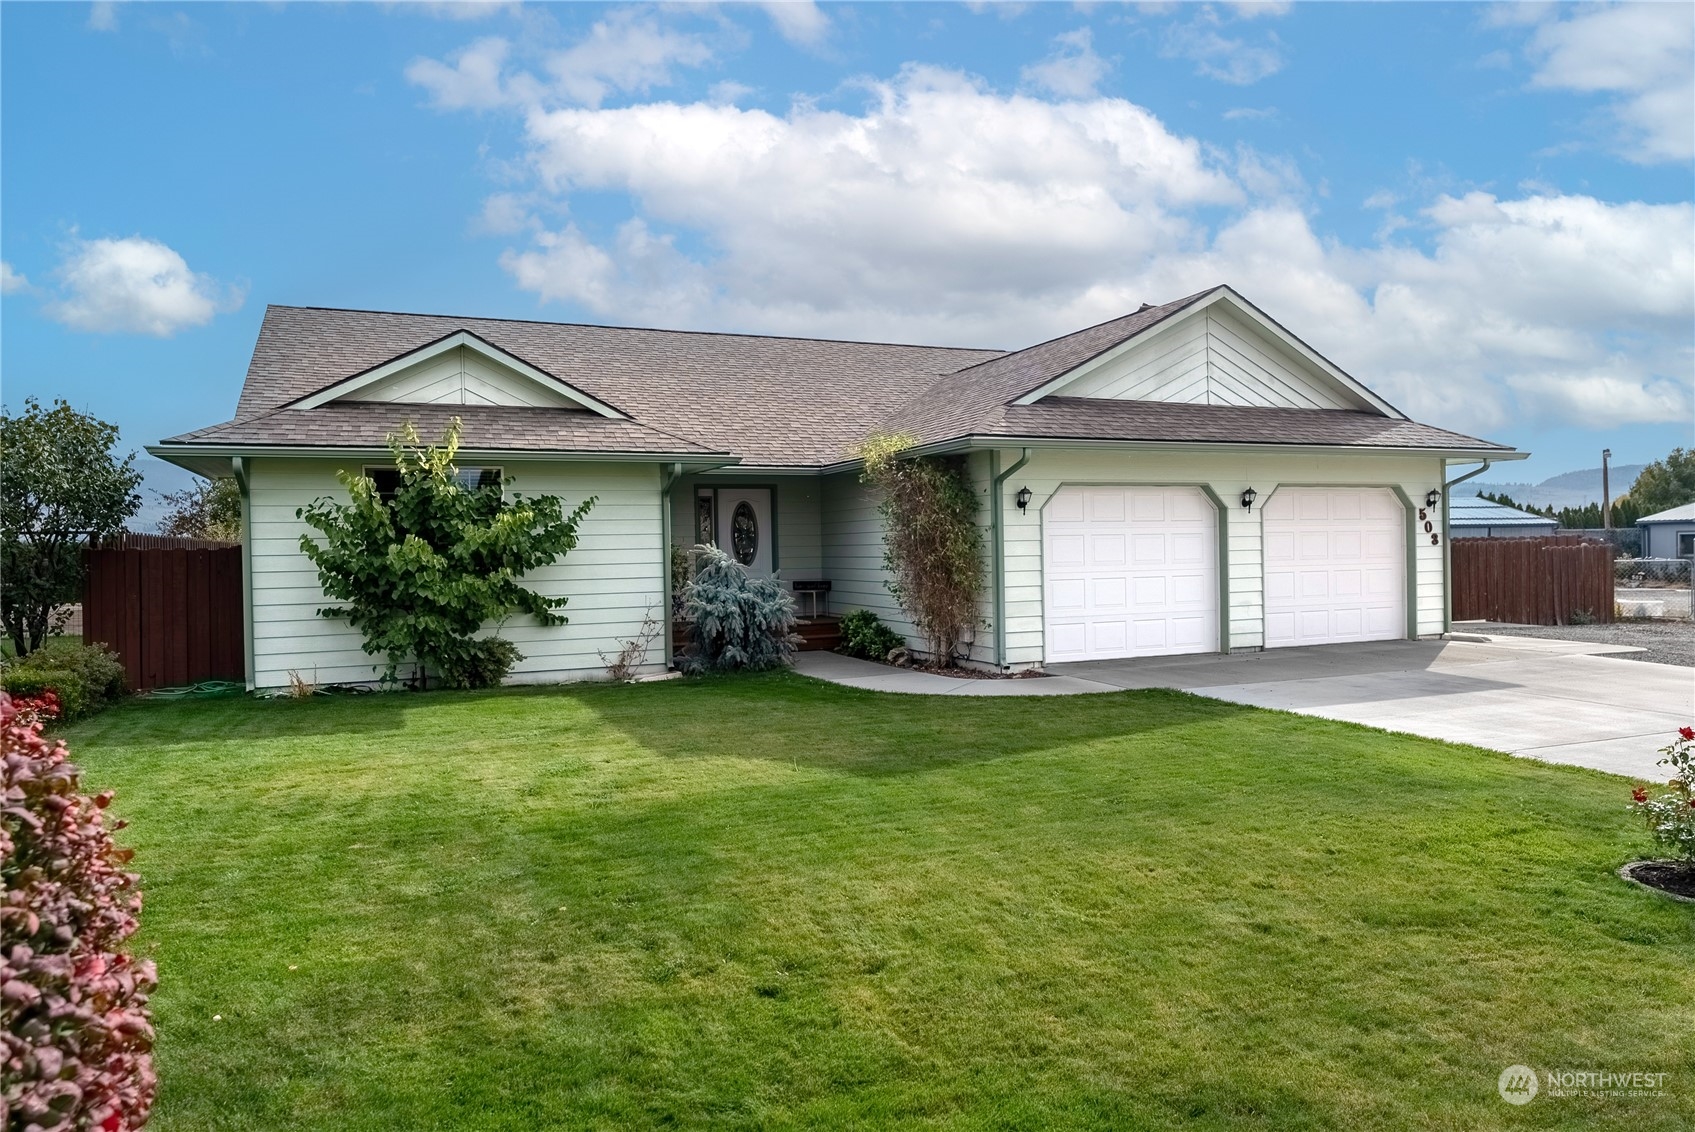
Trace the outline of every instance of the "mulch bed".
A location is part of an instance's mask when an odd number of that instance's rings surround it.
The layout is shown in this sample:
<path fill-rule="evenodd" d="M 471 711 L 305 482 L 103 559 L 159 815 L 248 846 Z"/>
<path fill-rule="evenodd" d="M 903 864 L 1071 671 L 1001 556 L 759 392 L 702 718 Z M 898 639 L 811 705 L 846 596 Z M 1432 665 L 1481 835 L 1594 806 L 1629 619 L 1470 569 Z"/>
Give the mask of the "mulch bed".
<path fill-rule="evenodd" d="M 1680 861 L 1638 861 L 1625 866 L 1620 872 L 1624 878 L 1684 900 L 1695 901 L 1695 868 Z"/>

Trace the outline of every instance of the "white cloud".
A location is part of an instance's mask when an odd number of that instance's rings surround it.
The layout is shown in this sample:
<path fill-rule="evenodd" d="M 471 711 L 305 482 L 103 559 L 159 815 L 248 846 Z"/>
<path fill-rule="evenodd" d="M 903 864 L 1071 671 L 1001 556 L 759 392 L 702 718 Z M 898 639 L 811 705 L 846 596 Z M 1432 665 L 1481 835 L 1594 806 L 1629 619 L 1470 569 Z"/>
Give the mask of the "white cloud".
<path fill-rule="evenodd" d="M 1269 31 L 1259 43 L 1224 35 L 1222 19 L 1210 5 L 1206 5 L 1189 21 L 1170 25 L 1166 30 L 1161 50 L 1166 57 L 1187 59 L 1195 63 L 1197 74 L 1234 85 L 1250 85 L 1277 72 L 1284 62 L 1277 37 Z"/>
<path fill-rule="evenodd" d="M 1055 37 L 1056 50 L 1040 62 L 1024 67 L 1020 75 L 1024 82 L 1067 98 L 1081 98 L 1094 95 L 1098 84 L 1110 70 L 1110 64 L 1092 50 L 1092 31 L 1085 27 Z"/>
<path fill-rule="evenodd" d="M 1695 213 L 1688 204 L 1616 203 L 1534 187 L 1515 196 L 1374 194 L 1369 206 L 1389 213 L 1377 238 L 1354 246 L 1319 235 L 1306 211 L 1307 188 L 1294 160 L 1241 148 L 1233 157 L 1174 132 L 1142 106 L 1101 96 L 1055 100 L 998 92 L 955 72 L 911 66 L 889 81 L 868 82 L 864 107 L 830 111 L 801 100 L 783 114 L 713 102 L 526 111 L 524 158 L 534 182 L 510 213 L 522 233 L 500 258 L 519 289 L 614 322 L 1015 347 L 1226 281 L 1416 417 L 1482 434 L 1515 420 L 1592 425 L 1688 418 L 1695 318 Z M 536 214 L 567 209 L 580 191 L 626 197 L 630 215 L 606 230 L 582 220 L 548 226 Z"/>
<path fill-rule="evenodd" d="M 544 76 L 506 69 L 513 45 L 502 37 L 487 37 L 476 41 L 450 57 L 450 64 L 427 58 L 416 59 L 405 69 L 406 78 L 429 91 L 434 106 L 445 110 L 468 109 L 485 110 L 503 106 L 525 107 L 554 104 L 599 106 L 612 93 L 644 92 L 671 82 L 674 67 L 703 65 L 713 54 L 703 39 L 667 28 L 652 18 L 620 9 L 592 26 L 587 36 L 565 49 L 546 53 L 541 60 Z"/>
<path fill-rule="evenodd" d="M 1237 107 L 1224 111 L 1222 117 L 1226 120 L 1267 120 L 1277 118 L 1280 112 L 1274 107 Z"/>
<path fill-rule="evenodd" d="M 805 46 L 818 46 L 827 37 L 831 29 L 829 18 L 813 0 L 770 0 L 760 5 L 766 12 L 782 36 L 791 42 Z"/>
<path fill-rule="evenodd" d="M 503 81 L 502 70 L 511 45 L 500 37 L 489 37 L 474 42 L 453 55 L 451 66 L 433 59 L 416 59 L 405 70 L 407 80 L 428 90 L 435 105 L 442 109 L 489 109 L 517 101 Z"/>
<path fill-rule="evenodd" d="M 98 0 L 91 4 L 87 24 L 89 29 L 99 31 L 115 31 L 117 27 L 117 6 L 113 0 Z"/>
<path fill-rule="evenodd" d="M 1227 4 L 1228 8 L 1241 19 L 1254 19 L 1264 17 L 1273 18 L 1285 15 L 1293 8 L 1291 0 L 1244 0 Z"/>
<path fill-rule="evenodd" d="M 245 297 L 239 289 L 222 286 L 210 277 L 192 272 L 182 257 L 165 244 L 139 236 L 116 239 L 76 240 L 57 271 L 62 296 L 46 305 L 47 315 L 74 329 L 98 333 L 128 332 L 168 337 L 181 330 L 209 322 L 219 312 L 238 308 Z"/>
<path fill-rule="evenodd" d="M 7 294 L 13 294 L 29 290 L 30 286 L 27 277 L 15 270 L 8 262 L 0 261 L 0 295 Z"/>
<path fill-rule="evenodd" d="M 1566 18 L 1558 18 L 1567 9 L 1557 9 L 1533 31 L 1526 51 L 1538 64 L 1532 87 L 1617 95 L 1611 106 L 1615 147 L 1626 157 L 1640 163 L 1686 161 L 1695 155 L 1695 22 L 1686 3 L 1631 3 L 1622 5 L 1578 8 Z"/>

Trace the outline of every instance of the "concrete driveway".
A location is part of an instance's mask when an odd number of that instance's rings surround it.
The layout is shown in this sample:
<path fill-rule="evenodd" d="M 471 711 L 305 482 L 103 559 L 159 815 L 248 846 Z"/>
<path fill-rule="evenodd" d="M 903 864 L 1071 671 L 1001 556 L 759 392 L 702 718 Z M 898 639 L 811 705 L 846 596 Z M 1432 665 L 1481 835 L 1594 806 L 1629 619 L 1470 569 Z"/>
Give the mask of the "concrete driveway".
<path fill-rule="evenodd" d="M 1482 637 L 1467 640 L 1401 641 L 1270 650 L 1254 653 L 1056 664 L 1049 672 L 1120 688 L 1172 687 L 1223 700 L 1346 721 L 1647 779 L 1661 779 L 1656 750 L 1669 742 L 1677 728 L 1695 722 L 1695 669 L 1621 659 L 1607 654 L 1642 650 L 1616 646 L 1526 638 Z"/>

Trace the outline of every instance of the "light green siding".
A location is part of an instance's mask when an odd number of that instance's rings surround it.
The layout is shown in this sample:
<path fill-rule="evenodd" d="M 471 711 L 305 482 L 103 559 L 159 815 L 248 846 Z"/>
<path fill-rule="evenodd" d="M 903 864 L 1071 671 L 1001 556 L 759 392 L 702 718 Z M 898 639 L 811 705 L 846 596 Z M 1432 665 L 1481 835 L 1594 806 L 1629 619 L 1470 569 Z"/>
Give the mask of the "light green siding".
<path fill-rule="evenodd" d="M 824 577 L 821 518 L 823 488 L 821 478 L 815 475 L 768 475 L 757 472 L 681 477 L 672 491 L 672 540 L 676 545 L 686 546 L 696 543 L 695 502 L 698 487 L 718 485 L 766 486 L 773 490 L 777 540 L 776 555 L 778 576 L 788 582 Z"/>
<path fill-rule="evenodd" d="M 883 523 L 878 513 L 879 493 L 860 482 L 858 472 L 849 472 L 824 477 L 822 539 L 825 575 L 832 581 L 831 611 L 839 613 L 862 608 L 874 612 L 895 631 L 916 643 L 915 630 L 887 589 L 888 574 L 884 567 Z"/>
<path fill-rule="evenodd" d="M 1044 661 L 1042 507 L 1063 484 L 1107 484 L 1189 485 L 1210 488 L 1223 503 L 1227 603 L 1220 615 L 1229 649 L 1262 648 L 1264 609 L 1260 506 L 1245 512 L 1238 503 L 1244 487 L 1254 487 L 1262 504 L 1279 485 L 1397 486 L 1417 507 L 1429 489 L 1442 484 L 1442 462 L 1431 458 L 1367 455 L 1313 455 L 1248 452 L 1143 452 L 1034 449 L 1028 464 L 1004 484 L 1007 663 L 1019 667 Z M 1442 549 L 1420 531 L 1412 544 L 1412 610 L 1418 636 L 1427 636 L 1443 632 Z M 1012 501 L 1020 488 L 1028 486 L 1034 496 L 1026 513 L 1020 513 Z M 1018 450 L 1002 451 L 1003 465 L 1018 459 Z"/>
<path fill-rule="evenodd" d="M 534 572 L 525 580 L 541 594 L 569 596 L 568 625 L 548 628 L 523 615 L 514 618 L 498 630 L 525 654 L 511 678 L 518 683 L 603 678 L 606 669 L 599 653 L 616 654 L 622 641 L 636 636 L 648 610 L 664 619 L 662 539 L 658 469 L 655 465 L 536 461 L 505 464 L 510 490 L 560 496 L 570 508 L 591 494 L 599 499 L 583 523 L 579 546 L 560 563 Z M 288 685 L 290 670 L 320 684 L 369 682 L 379 673 L 383 662 L 362 652 L 360 635 L 341 621 L 315 615 L 326 603 L 313 566 L 299 550 L 299 537 L 308 530 L 295 511 L 320 495 L 346 499 L 334 475 L 345 460 L 262 458 L 249 459 L 253 685 L 261 689 Z M 663 650 L 656 642 L 647 671 L 662 671 Z"/>

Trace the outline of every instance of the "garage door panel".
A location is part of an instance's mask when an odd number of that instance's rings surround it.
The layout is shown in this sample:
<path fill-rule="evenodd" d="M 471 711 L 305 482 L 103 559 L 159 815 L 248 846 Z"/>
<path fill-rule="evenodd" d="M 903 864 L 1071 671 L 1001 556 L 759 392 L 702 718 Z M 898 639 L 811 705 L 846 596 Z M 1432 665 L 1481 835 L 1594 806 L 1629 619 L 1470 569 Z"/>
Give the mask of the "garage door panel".
<path fill-rule="evenodd" d="M 1086 581 L 1080 579 L 1058 579 L 1052 582 L 1049 588 L 1051 605 L 1057 610 L 1081 612 L 1087 608 L 1087 590 Z"/>
<path fill-rule="evenodd" d="M 1055 661 L 1210 651 L 1218 647 L 1217 519 L 1214 510 L 1200 490 L 1187 488 L 1061 488 L 1044 509 L 1047 659 Z"/>
<path fill-rule="evenodd" d="M 1055 536 L 1049 540 L 1048 553 L 1048 564 L 1059 567 L 1082 567 L 1085 563 L 1085 540 L 1081 535 Z"/>
<path fill-rule="evenodd" d="M 1088 564 L 1092 567 L 1110 567 L 1123 565 L 1126 560 L 1126 540 L 1122 534 L 1103 534 L 1089 536 L 1090 559 Z"/>
<path fill-rule="evenodd" d="M 1405 534 L 1403 509 L 1386 489 L 1313 489 L 1279 488 L 1262 514 L 1267 563 L 1265 575 L 1265 639 L 1268 647 L 1400 638 L 1405 635 Z"/>
<path fill-rule="evenodd" d="M 1091 522 L 1102 523 L 1113 523 L 1122 522 L 1124 516 L 1125 500 L 1123 492 L 1113 489 L 1093 489 L 1088 494 L 1088 517 Z"/>

